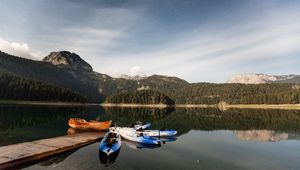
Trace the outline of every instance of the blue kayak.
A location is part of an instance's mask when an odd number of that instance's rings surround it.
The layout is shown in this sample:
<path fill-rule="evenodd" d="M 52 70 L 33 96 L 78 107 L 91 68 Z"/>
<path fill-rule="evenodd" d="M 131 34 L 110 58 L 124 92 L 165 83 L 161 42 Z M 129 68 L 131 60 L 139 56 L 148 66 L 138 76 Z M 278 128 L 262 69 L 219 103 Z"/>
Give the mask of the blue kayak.
<path fill-rule="evenodd" d="M 121 137 L 119 133 L 119 132 L 114 129 L 110 129 L 105 135 L 100 143 L 99 150 L 100 151 L 108 155 L 109 155 L 120 150 L 121 144 Z"/>

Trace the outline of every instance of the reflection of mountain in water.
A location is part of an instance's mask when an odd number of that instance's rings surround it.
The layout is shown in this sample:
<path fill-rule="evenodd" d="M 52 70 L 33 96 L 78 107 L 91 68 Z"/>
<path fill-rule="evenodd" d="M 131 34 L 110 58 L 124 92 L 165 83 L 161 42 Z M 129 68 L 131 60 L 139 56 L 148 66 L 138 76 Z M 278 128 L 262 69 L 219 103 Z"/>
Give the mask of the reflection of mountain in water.
<path fill-rule="evenodd" d="M 288 140 L 289 136 L 289 134 L 288 133 L 284 133 L 276 132 L 272 130 L 249 130 L 247 131 L 233 131 L 234 135 L 235 134 L 238 139 L 248 141 L 252 141 L 269 142 L 275 142 L 283 140 Z"/>

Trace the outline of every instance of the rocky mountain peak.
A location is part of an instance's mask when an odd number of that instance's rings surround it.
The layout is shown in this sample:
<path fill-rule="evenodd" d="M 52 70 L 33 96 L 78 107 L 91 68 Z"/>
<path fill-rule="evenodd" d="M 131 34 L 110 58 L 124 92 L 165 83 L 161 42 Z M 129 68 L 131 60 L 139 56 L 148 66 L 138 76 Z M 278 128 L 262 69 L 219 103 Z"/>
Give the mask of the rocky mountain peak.
<path fill-rule="evenodd" d="M 297 76 L 295 75 L 276 75 L 258 74 L 239 74 L 231 77 L 227 82 L 228 83 L 233 83 L 250 84 L 259 84 L 268 83 L 285 81 L 294 79 Z"/>
<path fill-rule="evenodd" d="M 61 51 L 57 52 L 52 52 L 42 60 L 45 62 L 48 62 L 53 64 L 54 65 L 68 67 L 77 70 L 93 71 L 92 67 L 78 55 L 74 53 L 72 53 L 68 51 Z"/>
<path fill-rule="evenodd" d="M 141 75 L 135 75 L 133 76 L 124 74 L 119 77 L 120 78 L 121 78 L 129 80 L 135 80 L 136 81 L 141 80 L 147 78 L 147 76 L 145 75 L 139 76 Z"/>

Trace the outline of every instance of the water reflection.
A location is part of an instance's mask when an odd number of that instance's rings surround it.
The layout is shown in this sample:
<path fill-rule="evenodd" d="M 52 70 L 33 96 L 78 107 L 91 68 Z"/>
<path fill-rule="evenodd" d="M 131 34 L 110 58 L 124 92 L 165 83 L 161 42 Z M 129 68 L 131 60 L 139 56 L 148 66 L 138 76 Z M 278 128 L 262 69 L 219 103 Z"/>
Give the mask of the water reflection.
<path fill-rule="evenodd" d="M 283 140 L 288 140 L 289 136 L 289 134 L 288 133 L 284 133 L 276 132 L 272 130 L 248 130 L 246 131 L 233 131 L 233 132 L 236 136 L 238 139 L 248 141 L 252 141 L 269 142 L 277 142 Z"/>
<path fill-rule="evenodd" d="M 133 142 L 127 140 L 123 140 L 122 143 L 127 145 L 129 148 L 134 149 L 155 149 L 160 147 L 162 146 L 154 145 L 148 145 L 139 143 Z"/>
<path fill-rule="evenodd" d="M 111 120 L 119 126 L 127 126 L 137 121 L 148 122 L 152 124 L 151 129 L 158 129 L 163 130 L 170 129 L 174 129 L 178 131 L 178 136 L 188 133 L 191 129 L 204 131 L 219 130 L 234 130 L 239 139 L 249 139 L 260 138 L 269 141 L 285 140 L 286 134 L 288 135 L 288 139 L 292 139 L 299 140 L 300 126 L 300 111 L 287 110 L 239 109 L 231 109 L 224 111 L 212 108 L 175 108 L 162 109 L 158 108 L 112 108 L 114 107 L 104 108 L 95 106 L 89 107 L 83 107 L 43 106 L 15 105 L 0 105 L 0 145 L 4 145 L 52 137 L 65 135 L 68 129 L 67 120 L 71 117 L 80 117 L 89 120 L 96 120 L 100 121 Z M 71 128 L 67 134 L 76 133 Z M 266 130 L 271 132 L 259 131 L 257 130 Z M 255 132 L 251 131 L 255 128 Z"/>
<path fill-rule="evenodd" d="M 121 149 L 118 149 L 118 150 L 108 155 L 100 150 L 99 151 L 99 157 L 100 163 L 104 165 L 106 167 L 107 167 L 113 164 L 116 160 L 119 155 L 119 153 Z"/>
<path fill-rule="evenodd" d="M 76 149 L 69 151 L 54 157 L 52 157 L 43 161 L 38 163 L 37 165 L 42 166 L 47 166 L 54 167 L 58 166 L 58 164 L 62 162 L 68 157 L 78 150 L 79 149 Z"/>

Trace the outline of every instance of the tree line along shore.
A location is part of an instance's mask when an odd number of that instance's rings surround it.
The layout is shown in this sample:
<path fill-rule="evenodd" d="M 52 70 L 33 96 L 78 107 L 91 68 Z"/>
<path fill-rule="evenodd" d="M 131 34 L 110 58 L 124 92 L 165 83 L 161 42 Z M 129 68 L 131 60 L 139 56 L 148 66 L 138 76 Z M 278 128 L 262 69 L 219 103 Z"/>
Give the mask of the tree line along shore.
<path fill-rule="evenodd" d="M 161 84 L 155 81 L 151 88 L 147 88 L 142 90 L 127 90 L 113 94 L 107 95 L 101 106 L 141 107 L 206 107 L 233 108 L 280 108 L 295 109 L 299 108 L 300 100 L 300 86 L 297 84 L 227 84 L 200 83 L 175 85 L 174 83 L 167 83 Z M 26 78 L 0 70 L 0 97 L 1 103 L 19 103 L 44 104 L 48 103 L 53 104 L 70 104 L 77 105 L 81 104 L 98 103 L 87 100 L 87 96 L 83 96 L 75 91 L 65 88 L 57 86 L 41 81 Z"/>

